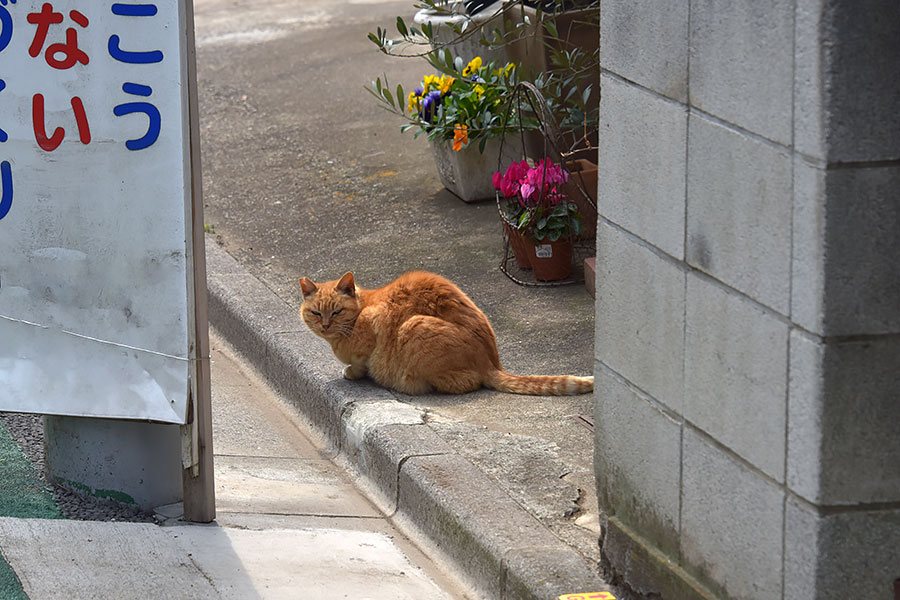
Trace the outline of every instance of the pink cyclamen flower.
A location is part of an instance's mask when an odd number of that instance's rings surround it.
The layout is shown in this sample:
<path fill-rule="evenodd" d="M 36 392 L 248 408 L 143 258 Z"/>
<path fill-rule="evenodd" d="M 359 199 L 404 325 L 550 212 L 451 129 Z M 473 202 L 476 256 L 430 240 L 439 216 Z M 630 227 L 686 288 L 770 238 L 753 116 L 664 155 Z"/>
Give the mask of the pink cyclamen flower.
<path fill-rule="evenodd" d="M 526 183 L 521 184 L 519 191 L 521 196 L 523 205 L 527 205 L 531 200 L 532 196 L 538 188 L 529 182 L 524 182 Z"/>
<path fill-rule="evenodd" d="M 516 196 L 519 192 L 521 183 L 527 172 L 527 161 L 522 161 L 518 163 L 511 163 L 507 168 L 503 175 L 499 180 L 499 184 L 495 184 L 495 188 L 500 189 L 504 196 L 508 198 Z M 498 172 L 495 176 L 500 174 Z"/>

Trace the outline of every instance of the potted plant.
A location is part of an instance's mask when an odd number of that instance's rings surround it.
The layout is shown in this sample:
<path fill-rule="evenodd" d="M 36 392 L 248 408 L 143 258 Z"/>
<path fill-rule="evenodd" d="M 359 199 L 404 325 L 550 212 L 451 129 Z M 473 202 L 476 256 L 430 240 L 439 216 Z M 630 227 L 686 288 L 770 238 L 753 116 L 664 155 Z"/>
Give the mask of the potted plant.
<path fill-rule="evenodd" d="M 522 155 L 521 140 L 515 135 L 507 135 L 501 144 L 504 133 L 530 127 L 523 123 L 509 103 L 511 89 L 517 84 L 515 63 L 497 64 L 493 62 L 486 64 L 477 56 L 466 62 L 462 57 L 453 57 L 448 49 L 428 55 L 428 62 L 439 72 L 424 76 L 422 83 L 406 95 L 401 84 L 392 91 L 386 79 L 376 78 L 369 90 L 388 110 L 405 118 L 408 122 L 401 127 L 402 131 L 414 130 L 416 136 L 425 134 L 432 143 L 436 165 L 442 182 L 452 192 L 467 202 L 492 198 L 494 193 L 491 184 L 491 172 L 499 166 L 506 166 Z"/>
<path fill-rule="evenodd" d="M 519 234 L 528 253 L 527 261 L 533 270 L 536 280 L 553 281 L 567 278 L 571 272 L 572 260 L 572 243 L 581 231 L 581 219 L 576 204 L 569 201 L 564 187 L 570 175 L 552 160 L 544 158 L 533 165 L 526 160 L 513 163 L 503 171 L 496 172 L 492 179 L 493 186 L 504 196 L 501 206 L 501 214 L 510 234 L 511 245 L 514 234 Z M 523 261 L 517 255 L 517 261 L 521 265 Z M 517 248 L 513 245 L 514 254 Z"/>
<path fill-rule="evenodd" d="M 515 63 L 519 80 L 534 83 L 558 119 L 566 156 L 596 161 L 596 145 L 599 105 L 599 0 L 417 0 L 415 24 L 409 27 L 401 16 L 396 19 L 397 37 L 389 37 L 387 29 L 381 28 L 367 36 L 383 53 L 394 56 L 417 56 L 429 59 L 451 49 L 455 54 L 491 56 L 499 63 L 504 60 Z M 526 149 L 529 156 L 543 155 L 533 146 Z M 526 147 L 532 141 L 525 136 Z"/>

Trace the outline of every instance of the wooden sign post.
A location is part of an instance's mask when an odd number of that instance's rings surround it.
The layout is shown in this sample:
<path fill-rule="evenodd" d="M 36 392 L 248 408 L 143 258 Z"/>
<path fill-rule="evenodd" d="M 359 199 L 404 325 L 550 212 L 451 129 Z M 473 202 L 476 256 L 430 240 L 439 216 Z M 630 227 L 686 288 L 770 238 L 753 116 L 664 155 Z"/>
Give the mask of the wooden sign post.
<path fill-rule="evenodd" d="M 192 519 L 205 522 L 214 518 L 204 251 L 192 7 L 190 0 L 76 2 L 71 0 L 0 0 L 0 333 L 0 410 L 56 415 L 177 424 L 183 426 L 184 508 Z"/>

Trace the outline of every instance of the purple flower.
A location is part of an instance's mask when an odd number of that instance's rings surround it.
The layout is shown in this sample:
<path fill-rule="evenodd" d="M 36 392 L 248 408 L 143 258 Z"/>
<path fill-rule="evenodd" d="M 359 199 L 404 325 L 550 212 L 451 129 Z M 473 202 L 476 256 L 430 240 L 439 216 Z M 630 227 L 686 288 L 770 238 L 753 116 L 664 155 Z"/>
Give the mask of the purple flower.
<path fill-rule="evenodd" d="M 422 103 L 422 118 L 427 121 L 431 122 L 437 106 L 440 104 L 441 96 L 441 92 L 436 90 L 428 93 L 425 97 Z"/>

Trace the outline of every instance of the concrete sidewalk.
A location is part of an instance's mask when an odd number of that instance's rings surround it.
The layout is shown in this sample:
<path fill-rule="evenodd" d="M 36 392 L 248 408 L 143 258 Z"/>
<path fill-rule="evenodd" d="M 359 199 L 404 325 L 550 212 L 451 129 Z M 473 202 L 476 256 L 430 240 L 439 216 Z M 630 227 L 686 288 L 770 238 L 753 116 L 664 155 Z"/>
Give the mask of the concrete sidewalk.
<path fill-rule="evenodd" d="M 211 599 L 250 600 L 256 599 L 339 598 L 466 600 L 471 597 L 393 526 L 387 517 L 360 493 L 350 478 L 304 432 L 294 416 L 252 372 L 235 359 L 231 350 L 214 336 L 212 354 L 217 521 L 208 525 L 187 524 L 180 520 L 180 504 L 156 509 L 163 527 L 150 523 L 86 521 L 59 519 L 50 494 L 43 490 L 30 461 L 9 440 L 0 440 L 0 448 L 10 451 L 0 455 L 0 501 L 15 497 L 16 503 L 0 503 L 0 522 L 0 577 L 0 598 L 7 600 Z"/>
<path fill-rule="evenodd" d="M 593 530 L 575 524 L 566 512 L 579 513 L 570 496 L 580 492 L 562 479 L 575 467 L 560 462 L 553 444 L 533 437 L 504 434 L 462 423 L 417 403 L 417 398 L 404 397 L 365 381 L 345 381 L 329 346 L 306 329 L 294 307 L 283 301 L 215 244 L 208 244 L 208 274 L 211 322 L 298 411 L 299 417 L 325 437 L 330 445 L 364 481 L 382 509 L 413 530 L 414 537 L 427 539 L 433 549 L 457 566 L 468 584 L 486 598 L 553 600 L 566 593 L 612 591 L 600 575 L 595 555 L 598 538 Z"/>

